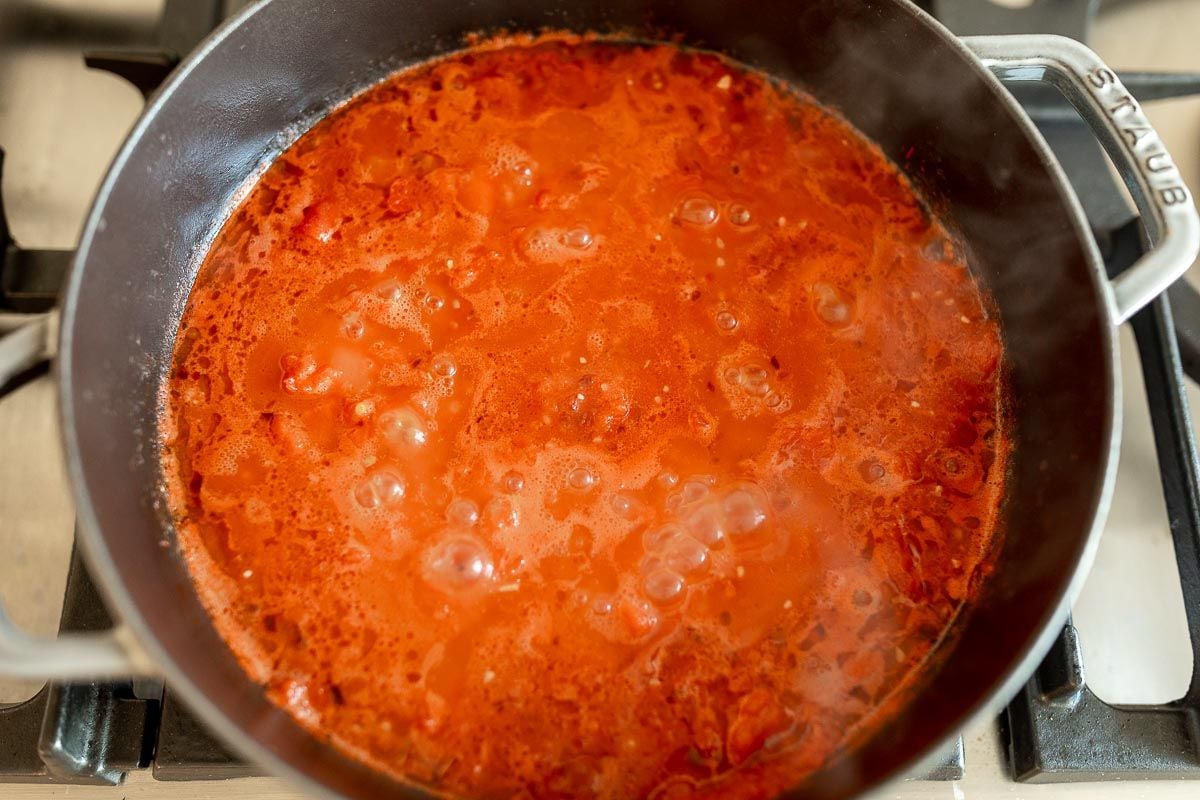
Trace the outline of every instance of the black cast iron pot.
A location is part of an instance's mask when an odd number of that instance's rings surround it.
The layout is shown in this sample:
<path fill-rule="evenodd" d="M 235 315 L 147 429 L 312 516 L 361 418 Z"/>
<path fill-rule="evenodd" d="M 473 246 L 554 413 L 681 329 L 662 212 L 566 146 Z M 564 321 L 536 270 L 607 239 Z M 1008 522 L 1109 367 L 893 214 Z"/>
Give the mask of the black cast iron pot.
<path fill-rule="evenodd" d="M 958 39 L 904 0 L 759 0 L 743 3 L 696 0 L 358 0 L 263 0 L 220 29 L 183 63 L 146 109 L 111 168 L 85 227 L 63 303 L 57 367 L 64 441 L 78 508 L 80 541 L 94 575 L 121 625 L 111 634 L 44 641 L 28 639 L 0 617 L 0 672 L 64 679 L 143 673 L 161 674 L 219 737 L 266 770 L 295 779 L 308 788 L 359 798 L 414 797 L 421 793 L 354 762 L 300 728 L 245 675 L 199 605 L 163 510 L 155 424 L 177 324 L 202 256 L 241 187 L 328 108 L 400 67 L 460 48 L 467 32 L 509 29 L 617 30 L 650 39 L 672 33 L 793 82 L 845 116 L 902 167 L 967 246 L 970 264 L 1000 308 L 1015 418 L 1011 477 L 1003 509 L 1005 538 L 995 571 L 961 621 L 956 643 L 888 726 L 797 788 L 798 796 L 827 799 L 857 794 L 914 768 L 980 714 L 994 714 L 1030 675 L 1054 638 L 1089 564 L 1109 503 L 1119 441 L 1116 327 L 1179 276 L 1195 257 L 1200 236 L 1195 209 L 1157 135 L 1114 75 L 1086 47 L 1056 37 Z M 1092 124 L 1139 204 L 1151 250 L 1118 280 L 1108 281 L 1076 200 L 1042 139 L 992 72 L 1011 80 L 1045 81 L 1059 86 Z M 48 326 L 44 319 L 0 341 L 0 385 L 43 354 Z"/>

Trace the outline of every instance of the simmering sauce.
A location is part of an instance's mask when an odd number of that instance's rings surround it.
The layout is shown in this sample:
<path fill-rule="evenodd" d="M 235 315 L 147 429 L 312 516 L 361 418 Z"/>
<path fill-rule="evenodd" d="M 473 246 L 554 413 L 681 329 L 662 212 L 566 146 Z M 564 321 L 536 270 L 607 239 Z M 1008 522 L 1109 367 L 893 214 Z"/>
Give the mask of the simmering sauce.
<path fill-rule="evenodd" d="M 958 250 L 894 166 L 845 122 L 799 95 L 712 54 L 554 36 L 498 41 L 395 75 L 324 119 L 266 169 L 219 234 L 199 274 L 178 334 L 164 420 L 165 471 L 180 541 L 204 604 L 245 669 L 300 723 L 378 769 L 467 797 L 762 797 L 786 788 L 882 723 L 988 569 L 1005 470 L 999 326 Z"/>

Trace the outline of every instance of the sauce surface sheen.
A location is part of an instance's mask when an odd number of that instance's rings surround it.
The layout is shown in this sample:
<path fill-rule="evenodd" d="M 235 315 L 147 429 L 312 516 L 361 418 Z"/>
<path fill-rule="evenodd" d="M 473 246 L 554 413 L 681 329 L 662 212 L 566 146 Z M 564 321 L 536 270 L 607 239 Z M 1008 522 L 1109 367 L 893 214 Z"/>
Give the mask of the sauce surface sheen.
<path fill-rule="evenodd" d="M 1000 329 L 960 253 L 893 166 L 853 128 L 808 100 L 712 54 L 553 37 L 496 42 L 395 75 L 320 121 L 265 172 L 220 232 L 199 274 L 178 334 L 163 426 L 166 478 L 181 544 L 205 606 L 244 667 L 300 722 L 377 768 L 469 797 L 759 797 L 784 789 L 881 722 L 988 570 L 1005 470 Z"/>

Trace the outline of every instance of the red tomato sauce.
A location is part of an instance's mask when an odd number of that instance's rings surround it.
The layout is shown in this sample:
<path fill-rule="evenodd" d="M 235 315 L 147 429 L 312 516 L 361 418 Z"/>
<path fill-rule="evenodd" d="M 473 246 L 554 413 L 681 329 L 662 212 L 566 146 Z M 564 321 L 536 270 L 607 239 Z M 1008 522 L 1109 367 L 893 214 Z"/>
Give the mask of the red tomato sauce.
<path fill-rule="evenodd" d="M 496 42 L 394 75 L 322 120 L 267 168 L 221 230 L 199 274 L 179 330 L 164 422 L 165 471 L 181 544 L 205 606 L 247 672 L 302 724 L 378 769 L 467 797 L 760 797 L 784 789 L 878 726 L 945 634 L 989 567 L 1006 462 L 999 323 L 945 229 L 878 149 L 826 109 L 720 57 L 666 46 L 631 46 L 562 36 Z"/>

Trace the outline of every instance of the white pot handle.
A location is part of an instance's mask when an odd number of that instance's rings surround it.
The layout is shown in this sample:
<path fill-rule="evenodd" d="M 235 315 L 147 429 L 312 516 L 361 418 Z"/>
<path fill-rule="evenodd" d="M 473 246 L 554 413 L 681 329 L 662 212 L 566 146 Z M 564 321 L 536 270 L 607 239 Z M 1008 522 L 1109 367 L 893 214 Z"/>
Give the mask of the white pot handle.
<path fill-rule="evenodd" d="M 1200 219 L 1179 171 L 1137 100 L 1126 91 L 1117 75 L 1092 50 L 1070 38 L 1048 35 L 963 37 L 962 42 L 1002 80 L 1047 82 L 1060 90 L 1090 126 L 1112 160 L 1138 208 L 1150 245 L 1143 257 L 1110 282 L 1113 317 L 1119 323 L 1124 322 L 1183 275 L 1200 251 Z"/>
<path fill-rule="evenodd" d="M 68 681 L 148 675 L 154 671 L 127 630 L 119 626 L 105 632 L 64 634 L 56 638 L 34 637 L 14 625 L 0 601 L 0 676 Z M 46 362 L 50 356 L 52 315 L 41 315 L 0 338 L 0 398 L 12 389 L 16 380 L 29 371 Z"/>

